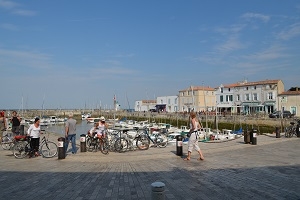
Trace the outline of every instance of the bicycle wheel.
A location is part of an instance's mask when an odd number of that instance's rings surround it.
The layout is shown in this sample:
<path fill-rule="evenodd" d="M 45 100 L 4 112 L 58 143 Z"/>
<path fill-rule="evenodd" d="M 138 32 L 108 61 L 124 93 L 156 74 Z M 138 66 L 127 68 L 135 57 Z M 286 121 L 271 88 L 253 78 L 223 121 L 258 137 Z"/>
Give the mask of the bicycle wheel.
<path fill-rule="evenodd" d="M 291 128 L 290 127 L 286 127 L 285 130 L 285 137 L 290 137 L 290 132 Z"/>
<path fill-rule="evenodd" d="M 146 137 L 144 136 L 140 136 L 142 137 L 137 138 L 136 145 L 138 148 L 138 149 L 142 150 L 146 150 L 149 149 L 150 144 L 150 140 Z"/>
<path fill-rule="evenodd" d="M 21 141 L 23 142 L 17 142 L 14 146 L 13 154 L 15 157 L 16 158 L 20 159 L 26 157 L 27 153 L 28 154 L 30 147 L 29 148 L 29 143 L 25 142 Z"/>
<path fill-rule="evenodd" d="M 8 136 L 4 136 L 2 137 L 2 141 L 1 145 L 4 150 L 9 150 L 11 147 L 11 143 L 12 143 Z"/>
<path fill-rule="evenodd" d="M 54 142 L 49 141 L 45 142 L 43 145 L 42 143 L 41 149 L 41 153 L 43 156 L 43 157 L 47 158 L 51 158 L 57 155 L 57 146 Z"/>
<path fill-rule="evenodd" d="M 159 134 L 157 137 L 157 145 L 161 148 L 165 148 L 167 146 L 168 142 L 168 138 L 163 134 Z"/>
<path fill-rule="evenodd" d="M 107 140 L 106 139 L 102 139 L 104 140 L 101 140 L 100 145 L 100 149 L 103 154 L 107 155 L 109 152 L 109 145 Z"/>
<path fill-rule="evenodd" d="M 124 138 L 120 138 L 118 139 L 117 139 L 114 146 L 115 146 L 115 150 L 120 153 L 123 152 L 127 151 L 128 147 L 128 141 Z"/>

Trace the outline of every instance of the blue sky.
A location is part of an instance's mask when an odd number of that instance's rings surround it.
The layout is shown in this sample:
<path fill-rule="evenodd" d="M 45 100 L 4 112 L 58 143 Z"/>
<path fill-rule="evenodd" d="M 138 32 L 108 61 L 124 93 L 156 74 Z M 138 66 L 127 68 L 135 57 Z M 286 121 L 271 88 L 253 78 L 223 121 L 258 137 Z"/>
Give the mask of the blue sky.
<path fill-rule="evenodd" d="M 259 0 L 242 1 L 238 0 L 190 0 L 186 1 L 174 0 L 153 0 L 149 1 L 133 0 L 87 0 L 54 0 L 42 1 L 0 0 L 0 71 L 2 82 L 1 108 L 21 108 L 23 103 L 23 108 L 86 108 L 98 107 L 107 108 L 112 107 L 115 93 L 122 108 L 133 107 L 135 100 L 153 99 L 158 96 L 177 95 L 179 90 L 185 89 L 191 85 L 198 86 L 204 85 L 214 87 L 224 84 L 234 83 L 242 80 L 255 81 L 270 79 L 282 79 L 286 90 L 293 86 L 300 86 L 299 56 L 300 44 L 300 2 L 296 0 L 281 1 Z"/>

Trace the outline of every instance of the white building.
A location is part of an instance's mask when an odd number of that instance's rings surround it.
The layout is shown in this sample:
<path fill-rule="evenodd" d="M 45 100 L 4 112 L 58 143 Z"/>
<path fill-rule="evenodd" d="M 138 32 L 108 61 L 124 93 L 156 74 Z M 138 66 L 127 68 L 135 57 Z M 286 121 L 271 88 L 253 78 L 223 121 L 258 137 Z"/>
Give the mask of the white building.
<path fill-rule="evenodd" d="M 150 110 L 156 110 L 156 100 L 138 100 L 140 101 L 135 101 L 135 111 L 141 112 L 141 111 L 143 112 L 144 111 L 146 112 Z"/>
<path fill-rule="evenodd" d="M 156 109 L 157 111 L 168 112 L 177 112 L 178 110 L 178 96 L 163 96 L 161 97 L 157 97 L 157 102 Z"/>
<path fill-rule="evenodd" d="M 263 80 L 265 81 L 249 82 L 245 81 L 232 84 L 225 85 L 221 85 L 216 91 L 216 98 L 219 111 L 225 111 L 229 112 L 238 113 L 242 112 L 246 114 L 260 112 L 272 113 L 274 111 L 278 110 L 279 106 L 278 101 L 278 95 L 284 91 L 284 83 L 280 80 Z"/>

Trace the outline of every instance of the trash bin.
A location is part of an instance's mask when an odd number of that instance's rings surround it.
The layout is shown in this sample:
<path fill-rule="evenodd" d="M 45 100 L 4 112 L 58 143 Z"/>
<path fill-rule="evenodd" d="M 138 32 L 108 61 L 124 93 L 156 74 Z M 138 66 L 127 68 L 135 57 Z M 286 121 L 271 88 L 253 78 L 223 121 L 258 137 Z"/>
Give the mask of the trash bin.
<path fill-rule="evenodd" d="M 300 137 L 300 124 L 299 123 L 300 123 L 299 121 L 297 125 L 296 128 L 296 133 L 297 137 Z"/>
<path fill-rule="evenodd" d="M 66 155 L 65 148 L 65 139 L 64 137 L 60 137 L 59 139 L 58 137 L 58 146 L 57 144 L 58 148 L 58 159 L 65 159 L 65 153 Z"/>
<path fill-rule="evenodd" d="M 87 151 L 86 148 L 86 135 L 85 134 L 81 134 L 80 137 L 80 148 L 81 152 L 86 152 Z"/>
<path fill-rule="evenodd" d="M 176 138 L 176 155 L 178 156 L 182 156 L 183 154 L 183 148 L 182 150 L 183 146 L 182 148 L 183 141 L 182 143 L 183 137 L 181 135 L 177 135 Z"/>
<path fill-rule="evenodd" d="M 275 128 L 276 138 L 280 138 L 280 132 L 278 127 Z"/>
<path fill-rule="evenodd" d="M 257 130 L 256 129 L 252 129 L 252 142 L 251 140 L 252 145 L 257 145 Z"/>
<path fill-rule="evenodd" d="M 245 144 L 249 144 L 250 142 L 250 134 L 247 128 L 244 132 L 244 142 Z"/>

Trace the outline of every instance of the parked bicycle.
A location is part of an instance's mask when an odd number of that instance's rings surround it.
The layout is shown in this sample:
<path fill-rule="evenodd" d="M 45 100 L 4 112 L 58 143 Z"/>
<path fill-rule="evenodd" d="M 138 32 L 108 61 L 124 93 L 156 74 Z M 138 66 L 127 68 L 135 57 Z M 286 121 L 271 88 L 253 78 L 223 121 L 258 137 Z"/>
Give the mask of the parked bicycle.
<path fill-rule="evenodd" d="M 162 148 L 166 147 L 168 143 L 168 139 L 166 135 L 162 133 L 158 133 L 152 134 L 152 138 L 149 133 L 149 129 L 148 128 L 144 128 L 142 133 L 141 131 L 139 135 L 137 135 L 137 137 L 136 146 L 141 150 L 145 150 L 149 149 L 150 145 L 150 141 L 151 142 L 155 145 L 153 146 L 157 146 L 161 148 Z"/>
<path fill-rule="evenodd" d="M 108 154 L 109 152 L 109 145 L 106 133 L 105 136 L 101 137 L 100 138 L 96 136 L 96 133 L 91 133 L 93 134 L 89 134 L 87 138 L 87 150 L 91 152 L 97 152 L 99 150 L 104 154 Z"/>
<path fill-rule="evenodd" d="M 14 146 L 14 150 L 13 153 L 16 159 L 17 158 L 24 158 L 31 155 L 33 151 L 30 146 L 30 137 L 26 136 L 18 136 L 20 137 L 15 137 L 17 141 Z M 49 131 L 48 133 L 45 132 L 41 140 L 40 144 L 39 151 L 43 157 L 47 158 L 51 158 L 57 155 L 57 146 L 55 142 L 49 141 Z M 47 134 L 47 138 L 45 135 Z"/>
<path fill-rule="evenodd" d="M 11 132 L 5 131 L 4 130 L 2 139 L 1 143 L 2 141 L 1 145 L 4 150 L 12 150 L 15 142 L 15 138 L 14 140 L 13 133 Z"/>
<path fill-rule="evenodd" d="M 297 120 L 295 124 L 295 122 L 290 122 L 290 126 L 286 127 L 285 130 L 285 137 L 286 137 L 290 138 L 294 136 L 294 135 L 297 136 L 297 128 L 298 129 L 300 129 L 300 120 Z M 299 132 L 300 130 L 298 130 Z"/>

